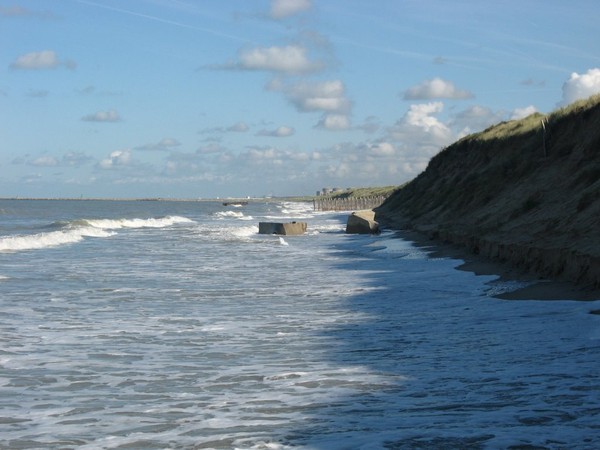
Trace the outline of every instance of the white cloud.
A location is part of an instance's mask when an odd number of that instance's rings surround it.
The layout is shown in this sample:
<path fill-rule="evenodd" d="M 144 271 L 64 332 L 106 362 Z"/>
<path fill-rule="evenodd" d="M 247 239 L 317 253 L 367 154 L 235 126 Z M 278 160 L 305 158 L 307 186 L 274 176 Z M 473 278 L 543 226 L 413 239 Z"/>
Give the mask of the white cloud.
<path fill-rule="evenodd" d="M 276 19 L 280 19 L 284 18 L 306 11 L 310 9 L 312 5 L 310 0 L 271 0 L 271 9 L 270 13 L 272 18 Z"/>
<path fill-rule="evenodd" d="M 422 129 L 427 132 L 439 130 L 447 131 L 447 127 L 443 124 L 435 117 L 432 115 L 443 112 L 443 104 L 440 102 L 432 102 L 425 104 L 415 104 L 410 106 L 409 110 L 405 115 L 402 121 L 402 124 Z"/>
<path fill-rule="evenodd" d="M 457 138 L 473 132 L 482 130 L 505 119 L 506 117 L 506 113 L 501 111 L 497 112 L 492 111 L 490 108 L 477 105 L 469 107 L 455 115 L 451 123 L 452 127 L 456 129 L 461 129 L 461 136 L 457 136 Z"/>
<path fill-rule="evenodd" d="M 200 131 L 201 134 L 219 134 L 232 132 L 241 133 L 247 132 L 250 128 L 245 122 L 241 121 L 227 127 L 217 126 L 219 127 L 206 128 Z"/>
<path fill-rule="evenodd" d="M 119 113 L 115 110 L 109 110 L 107 111 L 99 111 L 95 113 L 84 116 L 81 120 L 85 121 L 94 122 L 117 122 L 121 121 Z"/>
<path fill-rule="evenodd" d="M 531 105 L 523 108 L 518 108 L 514 110 L 510 118 L 510 120 L 515 120 L 522 119 L 536 112 L 537 112 L 537 108 L 535 106 Z"/>
<path fill-rule="evenodd" d="M 276 46 L 268 47 L 257 47 L 240 51 L 238 65 L 233 67 L 244 70 L 260 70 L 278 72 L 290 74 L 299 74 L 313 72 L 322 68 L 323 64 L 309 61 L 306 48 L 299 45 L 289 45 L 281 47 Z"/>
<path fill-rule="evenodd" d="M 83 165 L 93 160 L 93 158 L 81 152 L 70 151 L 63 155 L 62 160 L 62 164 L 69 166 L 74 166 L 78 167 Z"/>
<path fill-rule="evenodd" d="M 392 143 L 386 142 L 379 142 L 381 143 L 374 144 L 369 147 L 369 155 L 377 157 L 387 157 L 394 156 L 396 152 L 394 147 Z"/>
<path fill-rule="evenodd" d="M 93 158 L 84 154 L 85 153 L 79 152 L 69 151 L 59 158 L 51 155 L 45 155 L 34 157 L 27 155 L 21 156 L 13 159 L 12 164 L 25 164 L 38 167 L 51 167 L 64 166 L 78 167 L 93 160 Z"/>
<path fill-rule="evenodd" d="M 237 123 L 227 128 L 227 131 L 234 132 L 246 132 L 249 130 L 249 126 L 244 122 L 237 122 Z"/>
<path fill-rule="evenodd" d="M 589 70 L 584 74 L 572 73 L 569 79 L 563 85 L 563 97 L 561 105 L 567 105 L 577 100 L 586 98 L 592 95 L 600 92 L 600 68 L 594 68 Z"/>
<path fill-rule="evenodd" d="M 227 150 L 219 144 L 217 143 L 210 143 L 206 145 L 199 148 L 196 152 L 196 154 L 219 154 L 223 153 Z"/>
<path fill-rule="evenodd" d="M 359 125 L 355 126 L 355 128 L 369 134 L 372 134 L 378 131 L 381 127 L 381 126 L 380 122 L 378 118 L 374 116 L 370 116 L 365 119 L 364 123 Z"/>
<path fill-rule="evenodd" d="M 53 167 L 58 165 L 58 163 L 57 159 L 51 156 L 41 156 L 31 161 L 31 165 L 41 167 Z"/>
<path fill-rule="evenodd" d="M 287 137 L 292 136 L 295 132 L 295 128 L 286 126 L 281 126 L 273 130 L 262 130 L 257 133 L 257 136 L 281 137 Z"/>
<path fill-rule="evenodd" d="M 180 142 L 173 138 L 164 138 L 157 143 L 153 144 L 147 144 L 142 146 L 136 147 L 136 150 L 165 151 L 168 151 L 173 149 L 173 148 L 181 145 Z"/>
<path fill-rule="evenodd" d="M 318 128 L 333 131 L 346 130 L 350 128 L 350 121 L 347 115 L 341 114 L 325 114 L 316 126 Z"/>
<path fill-rule="evenodd" d="M 255 161 L 253 162 L 265 160 L 274 161 L 281 157 L 280 152 L 274 148 L 270 147 L 271 148 L 263 148 L 265 149 L 257 148 L 252 148 L 241 156 L 250 161 Z"/>
<path fill-rule="evenodd" d="M 391 136 L 394 141 L 399 141 L 407 145 L 417 148 L 427 148 L 428 152 L 438 152 L 440 148 L 449 144 L 455 139 L 455 136 L 449 127 L 437 118 L 435 115 L 441 113 L 444 105 L 440 102 L 431 102 L 424 104 L 412 104 L 404 117 L 398 121 L 389 131 Z"/>
<path fill-rule="evenodd" d="M 116 167 L 128 165 L 131 161 L 131 152 L 128 150 L 119 150 L 111 153 L 108 158 L 103 159 L 99 163 L 99 167 L 103 169 L 111 169 Z"/>
<path fill-rule="evenodd" d="M 311 112 L 346 113 L 351 109 L 351 102 L 346 98 L 344 84 L 339 80 L 333 80 L 322 82 L 304 82 L 286 86 L 276 82 L 271 83 L 268 88 L 272 90 L 279 90 L 283 92 L 291 103 L 301 112 Z"/>
<path fill-rule="evenodd" d="M 53 69 L 62 65 L 70 69 L 74 69 L 77 65 L 71 61 L 60 61 L 55 51 L 49 50 L 43 50 L 43 51 L 27 53 L 18 57 L 10 66 L 12 69 L 31 70 Z"/>
<path fill-rule="evenodd" d="M 442 79 L 438 77 L 430 80 L 426 80 L 419 84 L 410 88 L 404 93 L 403 97 L 405 100 L 440 99 L 468 99 L 473 97 L 473 94 L 468 91 L 457 89 L 453 83 Z"/>
<path fill-rule="evenodd" d="M 38 52 L 31 52 L 20 56 L 12 63 L 11 67 L 17 69 L 28 69 L 32 70 L 54 68 L 60 64 L 55 51 L 45 50 Z"/>
<path fill-rule="evenodd" d="M 427 164 L 431 155 L 413 146 L 408 146 L 388 140 L 383 141 L 360 143 L 349 142 L 337 144 L 322 152 L 320 166 L 315 169 L 324 176 L 331 178 L 335 184 L 342 185 L 354 186 L 366 183 L 372 183 L 374 179 L 380 184 L 399 184 L 417 175 Z"/>
<path fill-rule="evenodd" d="M 348 177 L 351 175 L 356 173 L 350 165 L 346 162 L 339 162 L 341 163 L 329 165 L 326 170 L 327 175 L 332 178 L 339 178 L 337 179 Z"/>

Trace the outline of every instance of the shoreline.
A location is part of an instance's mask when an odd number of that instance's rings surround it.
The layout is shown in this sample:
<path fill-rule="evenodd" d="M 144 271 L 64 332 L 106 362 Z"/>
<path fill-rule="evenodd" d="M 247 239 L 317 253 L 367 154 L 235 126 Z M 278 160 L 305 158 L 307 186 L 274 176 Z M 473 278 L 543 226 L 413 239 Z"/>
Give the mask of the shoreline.
<path fill-rule="evenodd" d="M 519 268 L 509 263 L 496 260 L 470 252 L 467 248 L 458 244 L 443 242 L 418 231 L 401 229 L 392 226 L 388 223 L 387 228 L 401 238 L 409 241 L 418 248 L 428 248 L 430 257 L 434 257 L 458 259 L 464 262 L 455 269 L 474 273 L 476 275 L 496 275 L 502 281 L 518 281 L 528 283 L 524 287 L 492 296 L 492 297 L 504 300 L 530 300 L 545 301 L 558 300 L 591 301 L 600 300 L 600 289 L 582 285 L 569 281 L 545 278 Z M 590 312 L 599 315 L 600 310 Z"/>

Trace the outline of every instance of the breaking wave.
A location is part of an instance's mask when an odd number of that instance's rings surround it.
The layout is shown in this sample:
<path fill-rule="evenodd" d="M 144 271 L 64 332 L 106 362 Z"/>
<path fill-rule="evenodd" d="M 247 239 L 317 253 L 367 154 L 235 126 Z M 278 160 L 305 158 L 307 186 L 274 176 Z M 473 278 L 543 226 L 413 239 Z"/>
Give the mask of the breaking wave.
<path fill-rule="evenodd" d="M 82 222 L 92 227 L 111 230 L 125 228 L 163 228 L 175 225 L 181 223 L 192 223 L 192 220 L 184 217 L 176 216 L 168 216 L 163 218 L 133 219 L 84 219 Z"/>
<path fill-rule="evenodd" d="M 244 213 L 237 211 L 219 211 L 214 214 L 214 216 L 220 219 L 232 218 L 236 219 L 245 220 L 253 220 L 253 217 L 244 215 Z"/>
<path fill-rule="evenodd" d="M 86 237 L 103 238 L 112 236 L 116 234 L 115 230 L 126 228 L 164 228 L 180 223 L 188 223 L 193 221 L 184 217 L 174 216 L 168 216 L 163 218 L 133 219 L 81 219 L 73 221 L 52 224 L 60 229 L 56 231 L 45 232 L 27 235 L 5 236 L 0 238 L 0 252 L 12 252 L 50 248 L 80 242 Z"/>

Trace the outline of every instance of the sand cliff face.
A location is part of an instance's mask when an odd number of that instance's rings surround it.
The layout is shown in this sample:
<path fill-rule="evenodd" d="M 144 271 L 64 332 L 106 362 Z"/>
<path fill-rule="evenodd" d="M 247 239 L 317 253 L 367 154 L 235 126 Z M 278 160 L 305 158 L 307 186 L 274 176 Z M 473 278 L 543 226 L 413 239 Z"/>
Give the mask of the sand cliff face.
<path fill-rule="evenodd" d="M 535 114 L 519 121 L 504 122 L 479 133 L 464 138 L 445 149 L 433 158 L 424 172 L 389 198 L 377 211 L 376 219 L 389 226 L 420 231 L 438 239 L 463 245 L 474 253 L 508 262 L 542 276 L 573 281 L 600 287 L 600 96 L 595 96 L 548 115 Z"/>

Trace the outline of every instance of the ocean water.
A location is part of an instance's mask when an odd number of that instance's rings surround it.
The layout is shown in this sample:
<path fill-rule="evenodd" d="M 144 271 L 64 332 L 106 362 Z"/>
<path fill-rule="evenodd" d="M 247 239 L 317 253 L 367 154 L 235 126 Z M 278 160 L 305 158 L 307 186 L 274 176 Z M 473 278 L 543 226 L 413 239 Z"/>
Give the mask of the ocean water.
<path fill-rule="evenodd" d="M 431 256 L 389 231 L 377 236 L 345 236 L 345 213 L 314 213 L 310 204 L 266 202 L 233 209 L 216 202 L 132 201 L 1 201 L 0 206 L 0 449 L 500 449 L 600 449 L 600 316 L 588 314 L 600 303 L 565 301 L 502 301 L 491 295 L 515 286 L 455 269 L 462 261 Z M 308 221 L 307 235 L 278 237 L 257 234 L 259 221 Z"/>

